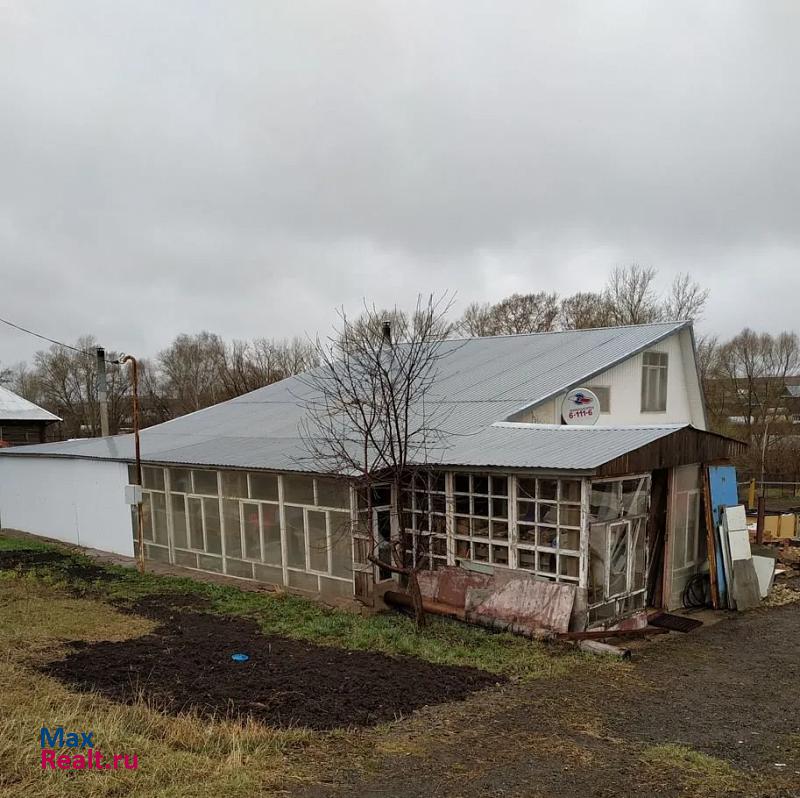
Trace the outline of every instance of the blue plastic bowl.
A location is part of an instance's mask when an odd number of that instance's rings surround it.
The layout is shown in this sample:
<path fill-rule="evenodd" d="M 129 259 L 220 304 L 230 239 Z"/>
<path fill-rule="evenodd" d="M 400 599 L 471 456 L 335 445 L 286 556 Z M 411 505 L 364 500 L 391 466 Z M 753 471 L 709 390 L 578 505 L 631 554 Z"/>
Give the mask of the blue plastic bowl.
<path fill-rule="evenodd" d="M 242 653 L 235 653 L 230 657 L 233 661 L 241 663 L 248 661 L 250 657 L 246 654 Z"/>

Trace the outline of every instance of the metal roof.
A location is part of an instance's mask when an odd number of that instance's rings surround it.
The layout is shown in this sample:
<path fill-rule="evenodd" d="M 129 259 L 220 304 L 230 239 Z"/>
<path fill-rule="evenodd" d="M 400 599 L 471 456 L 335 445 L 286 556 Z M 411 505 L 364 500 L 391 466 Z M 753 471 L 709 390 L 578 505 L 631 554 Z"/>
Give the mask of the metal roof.
<path fill-rule="evenodd" d="M 446 440 L 444 448 L 431 458 L 443 464 L 552 469 L 589 469 L 680 428 L 675 426 L 574 428 L 555 425 L 501 424 L 515 413 L 569 389 L 688 326 L 684 321 L 635 326 L 446 341 L 435 385 L 425 404 L 443 413 Z M 312 389 L 302 377 L 293 377 L 236 398 L 144 430 L 141 435 L 142 459 L 155 462 L 278 470 L 315 471 L 300 437 L 299 426 L 306 411 L 304 401 Z M 29 456 L 33 455 L 133 460 L 133 436 L 116 436 L 109 438 L 84 439 L 5 450 L 0 456 Z"/>
<path fill-rule="evenodd" d="M 61 421 L 59 417 L 5 388 L 0 385 L 0 424 L 4 421 L 40 421 L 48 422 Z"/>

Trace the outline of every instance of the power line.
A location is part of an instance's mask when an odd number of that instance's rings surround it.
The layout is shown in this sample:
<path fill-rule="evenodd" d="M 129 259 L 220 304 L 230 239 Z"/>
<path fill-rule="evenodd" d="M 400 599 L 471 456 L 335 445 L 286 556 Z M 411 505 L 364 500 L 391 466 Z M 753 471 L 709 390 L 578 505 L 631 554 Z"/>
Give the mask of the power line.
<path fill-rule="evenodd" d="M 18 330 L 31 335 L 48 342 L 85 355 L 93 357 L 95 353 L 86 350 L 80 349 L 70 345 L 45 336 L 0 317 L 0 322 Z"/>

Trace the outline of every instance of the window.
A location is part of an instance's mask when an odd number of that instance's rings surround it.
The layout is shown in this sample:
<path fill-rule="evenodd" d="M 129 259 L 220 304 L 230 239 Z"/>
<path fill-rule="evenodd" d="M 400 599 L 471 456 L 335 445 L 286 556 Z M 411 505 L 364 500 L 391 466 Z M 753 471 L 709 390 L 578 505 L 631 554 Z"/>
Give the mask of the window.
<path fill-rule="evenodd" d="M 509 565 L 508 536 L 508 478 L 503 475 L 465 474 L 454 474 L 454 514 L 455 558 L 502 565 Z"/>
<path fill-rule="evenodd" d="M 660 352 L 643 352 L 642 375 L 641 412 L 666 412 L 667 398 L 667 388 L 668 354 Z"/>
<path fill-rule="evenodd" d="M 577 581 L 579 574 L 579 556 L 581 513 L 581 480 L 519 477 L 517 481 L 517 500 L 518 564 L 520 568 L 533 571 L 539 576 L 558 581 Z"/>
<path fill-rule="evenodd" d="M 648 475 L 614 480 L 593 482 L 591 487 L 589 517 L 589 557 L 588 590 L 590 624 L 629 614 L 643 607 L 645 598 L 645 583 L 647 568 L 646 533 L 650 491 L 650 479 Z"/>
<path fill-rule="evenodd" d="M 400 493 L 404 516 L 403 521 L 408 527 L 404 537 L 404 549 L 410 564 L 420 564 L 424 567 L 434 568 L 447 565 L 446 501 L 445 480 L 443 474 L 419 473 L 411 476 L 408 483 Z"/>
<path fill-rule="evenodd" d="M 593 392 L 598 398 L 601 413 L 610 413 L 610 387 L 606 386 L 591 386 L 591 385 L 586 388 Z"/>

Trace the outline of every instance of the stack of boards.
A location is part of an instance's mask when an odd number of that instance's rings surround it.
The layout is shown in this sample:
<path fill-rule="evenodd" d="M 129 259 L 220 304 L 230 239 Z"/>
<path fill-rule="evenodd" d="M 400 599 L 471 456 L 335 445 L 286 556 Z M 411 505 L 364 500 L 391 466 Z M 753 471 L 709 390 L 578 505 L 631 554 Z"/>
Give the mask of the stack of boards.
<path fill-rule="evenodd" d="M 724 507 L 722 518 L 723 522 L 719 530 L 722 553 L 722 561 L 728 586 L 727 601 L 729 609 L 743 611 L 757 607 L 769 591 L 774 577 L 775 561 L 773 557 L 752 554 L 744 505 Z"/>

